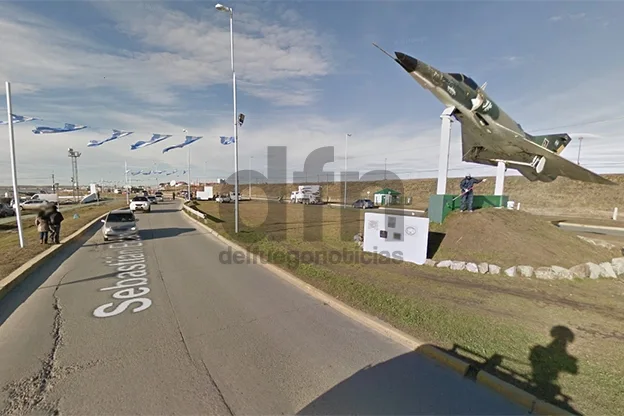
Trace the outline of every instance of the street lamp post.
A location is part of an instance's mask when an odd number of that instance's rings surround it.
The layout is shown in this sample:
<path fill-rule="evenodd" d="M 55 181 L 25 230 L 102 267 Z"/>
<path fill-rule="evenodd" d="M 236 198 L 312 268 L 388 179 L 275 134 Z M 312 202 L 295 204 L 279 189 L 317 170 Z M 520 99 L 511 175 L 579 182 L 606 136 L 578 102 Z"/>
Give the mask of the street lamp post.
<path fill-rule="evenodd" d="M 234 53 L 233 30 L 233 9 L 220 4 L 216 4 L 215 8 L 220 11 L 229 13 L 230 19 L 230 46 L 231 64 L 233 88 L 233 108 L 234 134 L 235 164 L 234 168 L 235 172 L 235 233 L 238 233 L 239 227 L 239 186 L 238 163 L 238 119 L 236 93 L 236 78 L 234 64 Z"/>
<path fill-rule="evenodd" d="M 345 176 L 344 197 L 344 203 L 346 206 L 347 202 L 347 168 L 348 148 L 348 138 L 352 135 L 348 133 L 345 136 Z"/>

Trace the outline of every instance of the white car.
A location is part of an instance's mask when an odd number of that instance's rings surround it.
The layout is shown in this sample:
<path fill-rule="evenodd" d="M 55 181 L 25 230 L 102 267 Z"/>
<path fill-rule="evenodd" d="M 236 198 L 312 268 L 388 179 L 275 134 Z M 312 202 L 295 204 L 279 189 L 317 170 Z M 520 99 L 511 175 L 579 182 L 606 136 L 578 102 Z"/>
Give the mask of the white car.
<path fill-rule="evenodd" d="M 20 204 L 20 208 L 23 210 L 39 210 L 47 208 L 53 205 L 54 205 L 54 203 L 44 200 L 39 200 L 36 199 L 32 200 L 28 200 Z"/>
<path fill-rule="evenodd" d="M 151 204 L 146 196 L 135 196 L 130 203 L 129 209 L 130 208 L 133 213 L 138 210 L 145 212 L 151 212 Z"/>
<path fill-rule="evenodd" d="M 232 201 L 229 195 L 221 195 L 217 197 L 216 197 L 215 201 L 219 203 L 228 203 Z"/>

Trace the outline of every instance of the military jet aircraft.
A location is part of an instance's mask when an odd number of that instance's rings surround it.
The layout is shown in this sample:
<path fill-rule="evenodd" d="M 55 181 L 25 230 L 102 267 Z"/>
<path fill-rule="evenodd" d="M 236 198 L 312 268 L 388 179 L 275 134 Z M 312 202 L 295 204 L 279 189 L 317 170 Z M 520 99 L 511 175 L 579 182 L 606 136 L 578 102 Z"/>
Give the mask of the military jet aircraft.
<path fill-rule="evenodd" d="M 395 61 L 423 87 L 429 90 L 448 108 L 452 108 L 452 115 L 462 124 L 462 161 L 495 166 L 500 162 L 504 162 L 506 167 L 518 170 L 522 175 L 531 181 L 551 182 L 559 176 L 586 182 L 615 185 L 615 183 L 559 155 L 572 139 L 567 133 L 543 135 L 532 135 L 526 132 L 491 99 L 485 91 L 486 83 L 480 86 L 471 78 L 461 73 L 445 73 L 419 60 L 400 52 L 395 52 L 395 58 L 374 43 L 372 44 Z"/>

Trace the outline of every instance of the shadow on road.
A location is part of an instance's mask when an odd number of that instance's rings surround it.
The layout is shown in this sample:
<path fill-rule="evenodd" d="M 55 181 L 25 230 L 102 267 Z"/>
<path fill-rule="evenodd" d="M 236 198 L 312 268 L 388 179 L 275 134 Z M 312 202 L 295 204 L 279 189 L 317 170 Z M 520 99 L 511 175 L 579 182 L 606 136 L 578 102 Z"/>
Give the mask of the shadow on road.
<path fill-rule="evenodd" d="M 99 223 L 95 223 L 81 236 L 69 244 L 63 244 L 54 254 L 35 269 L 16 287 L 11 290 L 7 295 L 0 300 L 0 325 L 2 325 L 21 304 L 44 283 L 46 279 L 56 271 L 61 265 L 64 262 L 91 238 L 100 228 Z"/>
<path fill-rule="evenodd" d="M 80 283 L 97 280 L 110 278 L 115 277 L 119 273 L 116 271 L 114 272 L 108 273 L 103 275 L 91 277 L 89 278 L 81 279 L 69 282 L 63 283 L 57 284 L 59 285 L 41 286 L 37 290 L 43 289 L 52 288 Z"/>
<path fill-rule="evenodd" d="M 436 363 L 416 350 L 375 365 L 366 367 L 339 383 L 304 407 L 296 414 L 303 415 L 317 414 L 346 415 L 360 414 L 371 415 L 458 415 L 496 415 L 527 414 L 526 411 L 510 403 L 506 399 L 487 389 Z"/>
<path fill-rule="evenodd" d="M 192 228 L 181 228 L 174 227 L 170 228 L 163 228 L 151 229 L 139 230 L 139 235 L 141 240 L 164 239 L 162 238 L 176 237 L 182 234 L 197 231 L 196 229 Z"/>
<path fill-rule="evenodd" d="M 474 377 L 479 370 L 483 370 L 498 377 L 502 380 L 532 394 L 541 399 L 573 414 L 581 415 L 570 403 L 573 398 L 563 393 L 557 382 L 560 373 L 578 374 L 578 359 L 567 352 L 567 344 L 574 341 L 574 334 L 567 326 L 556 326 L 551 329 L 552 340 L 547 346 L 537 345 L 533 346 L 528 355 L 528 362 L 522 362 L 496 354 L 488 358 L 461 346 L 456 345 L 447 352 L 471 364 L 471 368 L 468 372 L 467 377 Z M 522 372 L 509 367 L 511 366 L 515 368 L 525 367 L 526 371 Z"/>

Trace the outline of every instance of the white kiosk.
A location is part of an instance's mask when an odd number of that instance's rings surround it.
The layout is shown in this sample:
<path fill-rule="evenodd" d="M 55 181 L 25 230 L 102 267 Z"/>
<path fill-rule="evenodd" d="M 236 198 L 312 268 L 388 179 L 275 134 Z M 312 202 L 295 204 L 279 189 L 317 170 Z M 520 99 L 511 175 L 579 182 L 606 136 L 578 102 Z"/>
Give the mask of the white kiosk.
<path fill-rule="evenodd" d="M 429 218 L 367 212 L 365 214 L 363 242 L 363 251 L 379 254 L 392 259 L 406 261 L 421 265 L 426 262 L 429 226 Z"/>

